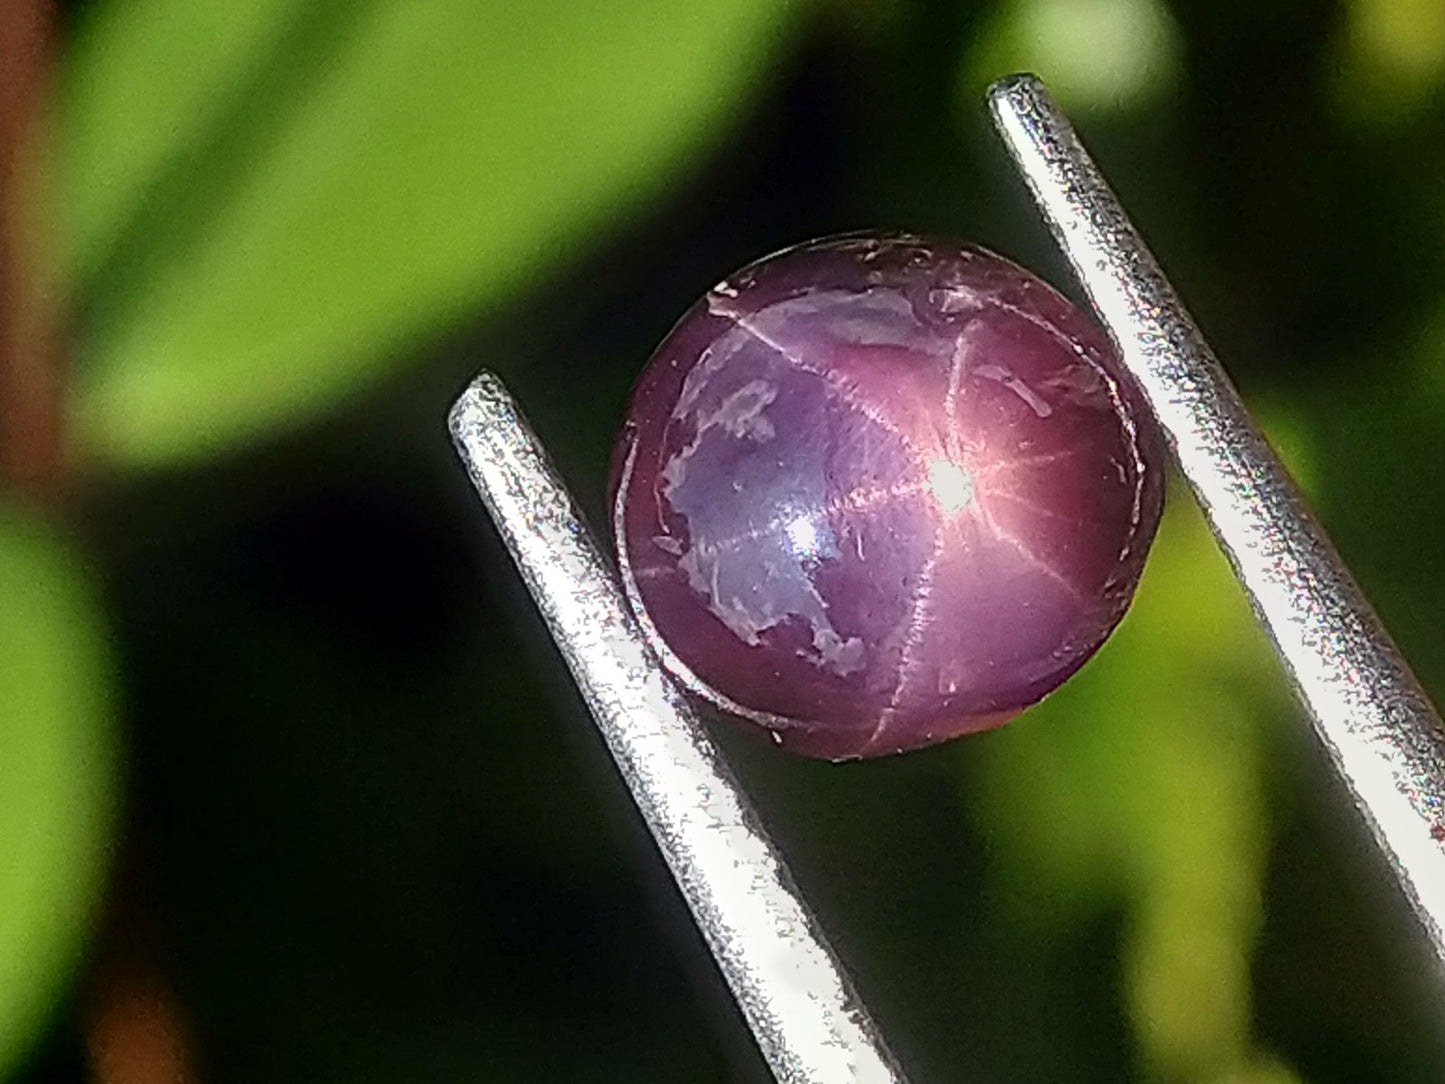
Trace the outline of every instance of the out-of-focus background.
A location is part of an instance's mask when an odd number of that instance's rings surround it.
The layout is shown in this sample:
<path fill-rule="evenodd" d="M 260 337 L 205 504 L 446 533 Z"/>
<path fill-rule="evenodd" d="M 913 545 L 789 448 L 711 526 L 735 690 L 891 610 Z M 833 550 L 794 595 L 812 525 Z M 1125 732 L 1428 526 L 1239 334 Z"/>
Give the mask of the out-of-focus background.
<path fill-rule="evenodd" d="M 459 0 L 11 0 L 0 7 L 0 1080 L 12 1082 L 763 1082 L 763 1070 L 449 447 L 443 421 L 453 395 L 483 365 L 505 374 L 583 503 L 597 516 L 611 434 L 632 378 L 680 311 L 732 268 L 785 244 L 846 228 L 901 228 L 974 239 L 1073 287 L 984 118 L 980 92 L 991 77 L 1030 68 L 1050 81 L 1434 696 L 1445 696 L 1445 10 L 1442 0 L 556 0 L 550 3 Z M 1135 608 L 1110 645 L 1062 692 L 1001 731 L 882 762 L 835 766 L 789 757 L 730 728 L 718 734 L 901 1058 L 919 1082 L 1159 1082 L 1163 1084 L 1405 1084 L 1445 1080 L 1445 1020 L 1408 922 L 1318 757 L 1192 501 L 1177 486 Z"/>

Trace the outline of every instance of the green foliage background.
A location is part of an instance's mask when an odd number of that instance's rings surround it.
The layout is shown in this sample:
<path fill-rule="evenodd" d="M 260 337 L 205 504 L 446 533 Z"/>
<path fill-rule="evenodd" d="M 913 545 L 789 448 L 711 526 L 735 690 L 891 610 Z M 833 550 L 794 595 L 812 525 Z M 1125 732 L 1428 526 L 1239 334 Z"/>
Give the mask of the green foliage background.
<path fill-rule="evenodd" d="M 1011 69 L 1037 69 L 1055 88 L 1437 700 L 1445 687 L 1445 14 L 1439 0 L 979 0 L 708 0 L 572 0 L 532 4 L 451 0 L 94 0 L 66 8 L 55 114 L 54 257 L 72 316 L 74 428 L 85 477 L 78 537 L 62 540 L 13 509 L 0 515 L 0 1072 L 26 1084 L 79 1079 L 77 988 L 111 853 L 152 921 L 205 1077 L 220 1081 L 758 1081 L 766 1078 L 446 442 L 448 401 L 482 365 L 506 375 L 583 502 L 598 510 L 610 435 L 631 378 L 678 312 L 727 271 L 769 249 L 842 228 L 892 227 L 970 237 L 1069 282 L 983 119 L 981 87 Z M 1096 661 L 1046 703 L 1002 731 L 885 762 L 834 767 L 781 756 L 731 730 L 719 734 L 903 1060 L 919 1081 L 1419 1082 L 1445 1079 L 1445 1035 L 1405 918 L 1371 861 L 1191 500 L 1175 491 L 1134 612 Z"/>

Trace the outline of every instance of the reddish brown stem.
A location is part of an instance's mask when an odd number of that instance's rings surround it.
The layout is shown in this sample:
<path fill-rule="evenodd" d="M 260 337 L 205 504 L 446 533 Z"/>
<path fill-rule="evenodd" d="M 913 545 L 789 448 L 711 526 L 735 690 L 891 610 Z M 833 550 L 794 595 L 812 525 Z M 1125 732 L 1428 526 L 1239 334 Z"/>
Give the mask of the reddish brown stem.
<path fill-rule="evenodd" d="M 38 208 L 42 130 L 53 26 L 48 0 L 0 0 L 0 487 L 45 504 L 57 504 L 63 488 L 65 461 L 63 431 L 63 370 L 57 344 L 54 302 L 42 255 Z"/>
<path fill-rule="evenodd" d="M 164 976 L 138 955 L 133 959 L 115 960 L 100 969 L 96 977 L 96 996 L 85 1024 L 91 1072 L 96 1084 L 194 1084 L 197 1078 L 190 1061 L 180 1009 Z"/>
<path fill-rule="evenodd" d="M 58 305 L 42 221 L 46 108 L 55 28 L 50 0 L 0 0 L 0 492 L 54 508 L 64 499 L 67 461 L 64 427 L 65 369 L 58 334 Z M 98 1084 L 188 1084 L 193 1080 L 181 1011 L 165 979 L 152 960 L 154 941 L 144 938 L 138 909 L 116 904 L 136 886 L 123 883 L 111 893 L 112 919 L 106 923 L 89 985 L 91 990 L 84 1021 L 93 1076 Z"/>

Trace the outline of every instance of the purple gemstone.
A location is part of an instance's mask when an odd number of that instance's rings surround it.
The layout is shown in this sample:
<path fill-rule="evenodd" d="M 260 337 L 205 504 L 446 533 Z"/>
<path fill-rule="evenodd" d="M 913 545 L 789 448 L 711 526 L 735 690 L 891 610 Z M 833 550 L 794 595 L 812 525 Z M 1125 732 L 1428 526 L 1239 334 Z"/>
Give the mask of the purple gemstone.
<path fill-rule="evenodd" d="M 688 312 L 661 345 L 636 384 L 614 455 L 612 525 L 627 596 L 669 669 L 698 696 L 770 729 L 782 744 L 806 754 L 834 758 L 882 755 L 997 725 L 1049 693 L 1088 659 L 1120 619 L 1134 590 L 1162 508 L 1163 456 L 1155 429 L 1105 336 L 1083 314 L 1034 275 L 982 249 L 903 236 L 857 236 L 809 243 L 753 264 L 718 286 Z"/>

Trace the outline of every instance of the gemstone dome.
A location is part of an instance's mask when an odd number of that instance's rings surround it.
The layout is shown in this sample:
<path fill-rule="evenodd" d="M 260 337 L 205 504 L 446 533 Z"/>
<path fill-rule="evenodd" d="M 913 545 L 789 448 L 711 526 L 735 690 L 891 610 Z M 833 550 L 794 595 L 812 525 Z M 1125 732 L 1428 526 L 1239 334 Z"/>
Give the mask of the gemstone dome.
<path fill-rule="evenodd" d="M 627 597 L 668 668 L 698 697 L 771 730 L 781 745 L 834 760 L 900 751 L 1002 723 L 1058 686 L 1097 650 L 1129 605 L 1163 504 L 1163 455 L 1155 428 L 1106 337 L 1081 312 L 1031 273 L 981 248 L 909 237 L 867 235 L 811 242 L 753 264 L 718 285 L 686 314 L 656 351 L 634 388 L 612 461 L 612 529 Z"/>

